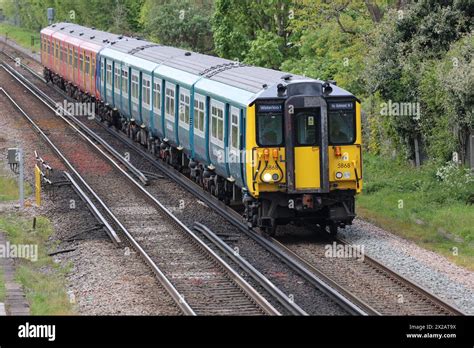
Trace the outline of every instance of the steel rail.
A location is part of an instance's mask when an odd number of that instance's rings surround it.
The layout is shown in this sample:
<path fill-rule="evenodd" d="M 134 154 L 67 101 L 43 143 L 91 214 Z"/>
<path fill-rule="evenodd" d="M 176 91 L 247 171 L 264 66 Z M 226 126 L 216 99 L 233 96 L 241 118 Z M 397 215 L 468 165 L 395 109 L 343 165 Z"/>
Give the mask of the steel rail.
<path fill-rule="evenodd" d="M 425 297 L 431 301 L 437 306 L 447 311 L 454 315 L 465 316 L 466 314 L 449 303 L 443 300 L 422 286 L 416 283 L 412 280 L 408 279 L 389 267 L 381 263 L 372 257 L 371 257 L 364 253 L 364 262 L 366 262 L 375 268 L 387 274 L 401 283 L 405 286 L 417 292 L 422 296 Z M 353 244 L 338 236 L 337 241 L 344 245 L 348 246 L 353 248 Z"/>
<path fill-rule="evenodd" d="M 13 104 L 47 143 L 60 158 L 66 166 L 67 166 L 94 197 L 95 199 L 99 201 L 110 217 L 117 223 L 121 230 L 133 247 L 144 259 L 154 272 L 160 282 L 186 316 L 187 315 L 196 315 L 194 311 L 184 299 L 184 298 L 144 250 L 128 231 L 118 220 L 114 215 L 75 169 L 72 165 L 57 147 L 33 120 L 25 112 L 5 90 L 0 87 L 0 90 Z M 113 234 L 108 235 L 117 246 L 122 243 L 118 235 L 112 230 Z"/>
<path fill-rule="evenodd" d="M 68 172 L 64 171 L 63 173 L 67 180 L 71 183 L 74 190 L 88 207 L 91 212 L 95 217 L 107 231 L 109 236 L 114 235 L 118 235 L 116 231 L 112 227 L 88 196 L 82 189 L 80 186 Z"/>
<path fill-rule="evenodd" d="M 251 264 L 231 248 L 206 226 L 198 222 L 195 222 L 194 227 L 195 230 L 201 233 L 211 242 L 222 251 L 225 255 L 231 259 L 241 268 L 253 278 L 260 285 L 276 299 L 277 299 L 280 304 L 293 315 L 300 315 L 307 316 L 308 314 L 269 280 Z"/>
<path fill-rule="evenodd" d="M 149 160 L 153 165 L 169 178 L 179 184 L 222 216 L 233 225 L 283 262 L 295 272 L 301 276 L 312 285 L 330 297 L 349 313 L 353 315 L 380 315 L 378 312 L 366 304 L 362 300 L 358 300 L 347 291 L 338 285 L 336 290 L 328 284 L 333 282 L 327 277 L 323 275 L 320 276 L 321 272 L 316 275 L 307 268 L 303 266 L 299 259 L 289 255 L 271 241 L 263 237 L 257 232 L 249 227 L 242 221 L 242 217 L 232 209 L 205 192 L 192 181 L 164 163 L 159 162 L 150 153 L 146 152 L 128 138 L 117 132 L 104 126 L 103 128 Z M 357 303 L 353 303 L 350 298 Z"/>
<path fill-rule="evenodd" d="M 268 314 L 273 315 L 281 315 L 275 308 L 244 279 L 236 272 L 198 237 L 160 202 L 153 196 L 126 171 L 115 163 L 111 158 L 106 155 L 104 156 L 110 163 L 114 164 L 115 169 L 119 171 L 140 193 L 156 207 L 165 214 L 165 216 L 177 226 L 214 260 L 218 263 L 232 280 L 257 304 Z M 189 305 L 182 299 L 182 297 L 163 274 L 121 223 L 108 208 L 104 205 L 108 209 L 108 214 L 115 217 L 115 221 L 130 241 L 134 247 L 138 249 L 147 262 L 155 265 L 159 275 L 162 280 L 169 283 L 166 287 L 172 286 L 176 293 L 170 293 L 180 306 L 184 304 L 184 307 L 190 307 L 186 310 L 192 315 L 196 315 Z M 68 168 L 77 176 L 90 192 L 94 192 L 70 163 L 45 134 L 23 110 L 21 111 L 34 126 L 43 136 L 65 162 Z M 24 83 L 17 79 L 20 83 L 41 101 L 47 105 L 39 96 Z M 64 116 L 59 114 L 58 116 L 79 132 Z M 8 69 L 4 69 L 9 73 L 15 77 Z M 101 149 L 95 146 L 96 150 L 101 151 Z M 2 64 L 1 67 L 5 68 Z"/>

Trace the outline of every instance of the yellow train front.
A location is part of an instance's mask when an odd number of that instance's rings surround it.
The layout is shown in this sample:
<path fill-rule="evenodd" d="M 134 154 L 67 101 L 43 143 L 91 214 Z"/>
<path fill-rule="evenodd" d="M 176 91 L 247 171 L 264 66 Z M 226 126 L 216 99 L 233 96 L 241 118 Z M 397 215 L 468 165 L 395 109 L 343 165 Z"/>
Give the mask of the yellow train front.
<path fill-rule="evenodd" d="M 244 193 L 245 216 L 250 226 L 259 227 L 273 235 L 278 225 L 290 223 L 313 226 L 318 225 L 332 234 L 336 233 L 338 228 L 352 223 L 355 216 L 354 196 L 362 190 L 361 129 L 360 102 L 353 95 L 331 83 L 312 80 L 294 81 L 290 78 L 266 89 L 255 98 L 249 106 L 247 112 L 245 137 L 246 153 L 245 175 L 247 186 Z"/>

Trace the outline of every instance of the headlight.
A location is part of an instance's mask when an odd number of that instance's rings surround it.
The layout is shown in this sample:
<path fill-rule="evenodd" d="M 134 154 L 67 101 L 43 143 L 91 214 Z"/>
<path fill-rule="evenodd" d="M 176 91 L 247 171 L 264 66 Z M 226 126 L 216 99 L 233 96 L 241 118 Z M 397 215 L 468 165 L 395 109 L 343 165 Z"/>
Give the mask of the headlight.
<path fill-rule="evenodd" d="M 270 182 L 272 179 L 272 175 L 269 173 L 267 173 L 263 175 L 263 181 L 266 182 Z"/>
<path fill-rule="evenodd" d="M 279 179 L 279 175 L 275 173 L 274 173 L 272 177 L 273 180 L 276 181 Z"/>
<path fill-rule="evenodd" d="M 341 172 L 336 172 L 335 176 L 336 176 L 337 179 L 341 179 L 343 177 L 343 173 Z"/>

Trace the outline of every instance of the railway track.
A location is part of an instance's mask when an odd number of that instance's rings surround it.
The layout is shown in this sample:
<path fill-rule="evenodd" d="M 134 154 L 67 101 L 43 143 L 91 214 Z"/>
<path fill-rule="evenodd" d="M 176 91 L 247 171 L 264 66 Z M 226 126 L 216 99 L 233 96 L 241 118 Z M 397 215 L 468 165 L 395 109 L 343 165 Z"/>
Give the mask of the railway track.
<path fill-rule="evenodd" d="M 362 264 L 366 271 L 361 271 L 361 275 L 375 274 L 384 279 L 386 290 L 399 294 L 403 299 L 402 303 L 410 303 L 410 310 L 406 313 L 396 307 L 387 307 L 386 303 L 374 297 L 364 296 L 362 287 L 358 292 L 355 287 L 337 276 L 341 269 L 336 267 L 330 268 L 309 260 L 276 240 L 263 238 L 258 232 L 248 228 L 242 221 L 241 217 L 233 210 L 201 190 L 196 184 L 167 165 L 157 160 L 140 146 L 124 136 L 120 133 L 101 125 L 105 131 L 141 155 L 147 161 L 167 177 L 176 182 L 218 213 L 249 238 L 274 255 L 306 280 L 336 301 L 351 314 L 366 315 L 394 314 L 430 314 L 463 315 L 462 312 L 401 275 L 365 255 L 365 260 Z M 339 240 L 340 244 L 346 242 Z"/>
<path fill-rule="evenodd" d="M 71 119 L 57 113 L 51 105 L 30 86 L 10 67 L 2 66 L 0 74 L 3 81 L 8 81 L 8 91 L 2 91 L 61 159 L 72 174 L 80 183 L 84 190 L 90 193 L 98 201 L 120 233 L 110 234 L 111 239 L 118 245 L 130 244 L 152 268 L 160 282 L 185 315 L 214 315 L 227 314 L 240 315 L 281 314 L 244 279 L 174 216 L 166 207 L 153 197 L 100 147 L 89 140 L 73 123 Z"/>
<path fill-rule="evenodd" d="M 298 259 L 306 267 L 314 272 L 322 272 L 335 282 L 348 291 L 372 305 L 377 311 L 383 315 L 465 315 L 461 311 L 393 270 L 365 254 L 360 255 L 358 247 L 351 244 L 342 239 L 326 239 L 315 241 L 314 237 L 309 240 L 297 241 L 292 238 L 281 238 L 280 240 L 272 239 L 273 243 L 293 257 Z M 350 256 L 336 257 L 338 256 L 329 257 L 325 255 L 328 245 L 332 247 L 332 242 L 337 246 L 344 247 Z M 340 272 L 345 269 L 351 272 Z"/>

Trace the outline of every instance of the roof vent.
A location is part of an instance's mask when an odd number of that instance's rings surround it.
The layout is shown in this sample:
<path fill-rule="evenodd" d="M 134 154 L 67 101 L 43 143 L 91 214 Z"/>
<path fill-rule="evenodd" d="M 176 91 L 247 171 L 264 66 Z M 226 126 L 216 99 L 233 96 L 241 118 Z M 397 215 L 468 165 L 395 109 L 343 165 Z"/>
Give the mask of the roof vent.
<path fill-rule="evenodd" d="M 80 33 L 79 36 L 83 36 L 84 34 L 85 33 Z"/>
<path fill-rule="evenodd" d="M 122 39 L 124 37 L 121 35 L 117 37 L 119 38 L 117 39 Z"/>
<path fill-rule="evenodd" d="M 96 28 L 95 27 L 91 27 L 92 30 L 96 30 Z"/>
<path fill-rule="evenodd" d="M 73 33 L 74 31 L 75 30 L 70 30 L 69 33 Z"/>
<path fill-rule="evenodd" d="M 91 40 L 96 38 L 94 37 L 96 36 L 91 36 L 90 38 Z"/>
<path fill-rule="evenodd" d="M 187 56 L 191 56 L 191 52 L 185 52 L 185 54 L 183 55 Z"/>
<path fill-rule="evenodd" d="M 56 24 L 53 24 L 52 27 L 56 27 Z"/>
<path fill-rule="evenodd" d="M 114 45 L 116 42 L 116 41 L 114 41 L 110 43 L 112 44 L 110 45 Z"/>
<path fill-rule="evenodd" d="M 64 30 L 65 28 L 66 27 L 61 27 L 60 30 Z"/>
<path fill-rule="evenodd" d="M 282 79 L 286 81 L 290 80 L 292 77 L 292 75 L 290 74 L 286 74 L 282 76 L 281 75 L 281 79 Z"/>
<path fill-rule="evenodd" d="M 263 84 L 262 87 L 263 88 L 265 89 L 269 86 L 267 84 Z"/>

